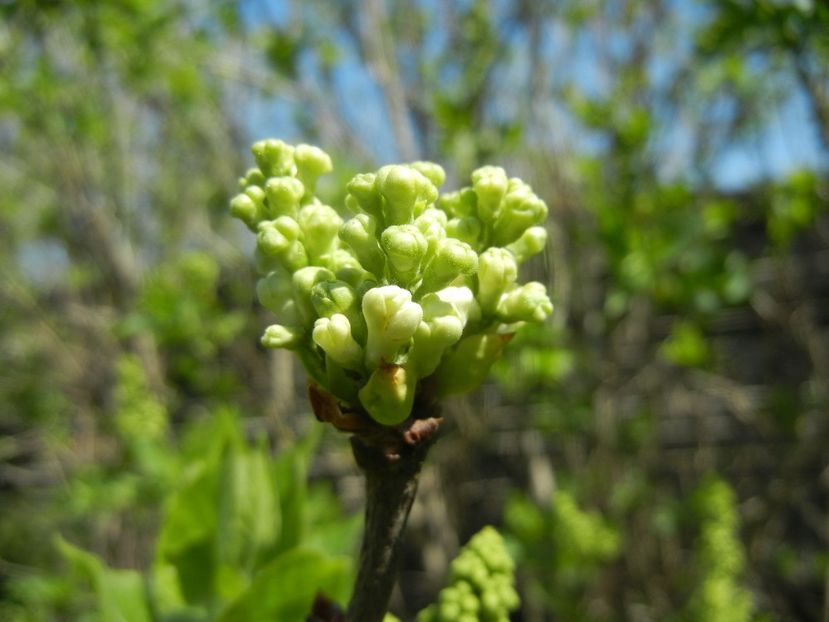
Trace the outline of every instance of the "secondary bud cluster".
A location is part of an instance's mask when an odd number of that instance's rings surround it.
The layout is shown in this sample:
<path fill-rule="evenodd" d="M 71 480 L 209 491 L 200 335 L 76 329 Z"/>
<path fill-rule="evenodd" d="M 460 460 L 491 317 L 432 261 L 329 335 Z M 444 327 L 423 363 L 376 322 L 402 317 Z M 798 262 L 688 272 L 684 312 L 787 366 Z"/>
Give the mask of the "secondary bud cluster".
<path fill-rule="evenodd" d="M 437 602 L 418 614 L 417 622 L 509 622 L 509 611 L 519 607 L 519 598 L 513 586 L 514 578 L 514 563 L 507 552 L 502 538 L 493 527 L 485 527 L 471 539 L 451 565 L 450 584 L 441 591 Z"/>
<path fill-rule="evenodd" d="M 397 425 L 410 415 L 418 383 L 429 377 L 437 397 L 474 389 L 485 377 L 509 337 L 522 322 L 543 320 L 553 308 L 540 282 L 518 283 L 518 265 L 545 247 L 546 206 L 523 181 L 508 177 L 501 167 L 483 167 L 472 174 L 472 187 L 440 196 L 438 190 L 446 178 L 441 166 L 429 162 L 384 166 L 374 173 L 356 175 L 348 184 L 345 206 L 351 214 L 347 220 L 313 194 L 318 177 L 332 170 L 331 158 L 319 148 L 306 145 L 290 146 L 278 140 L 263 140 L 252 146 L 257 165 L 240 180 L 241 192 L 230 203 L 231 212 L 257 235 L 255 262 L 262 276 L 256 287 L 260 302 L 275 313 L 280 323 L 267 328 L 261 342 L 268 347 L 295 349 L 313 380 L 347 406 L 364 410 L 380 424 Z"/>

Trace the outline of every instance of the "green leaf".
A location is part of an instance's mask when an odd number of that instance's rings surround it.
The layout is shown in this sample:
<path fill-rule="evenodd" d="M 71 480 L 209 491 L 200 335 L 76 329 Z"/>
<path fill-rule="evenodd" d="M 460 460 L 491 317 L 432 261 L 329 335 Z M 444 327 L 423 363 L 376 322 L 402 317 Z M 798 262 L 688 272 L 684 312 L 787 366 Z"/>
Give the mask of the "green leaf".
<path fill-rule="evenodd" d="M 332 559 L 319 552 L 300 549 L 293 549 L 282 554 L 260 571 L 247 591 L 220 615 L 217 622 L 294 622 L 305 619 L 317 592 L 321 591 L 331 598 L 343 599 L 350 582 L 347 560 L 340 558 Z"/>
<path fill-rule="evenodd" d="M 81 549 L 58 537 L 55 543 L 60 552 L 73 566 L 78 574 L 84 575 L 91 582 L 97 598 L 98 613 L 102 622 L 152 622 L 143 577 L 135 570 L 116 570 L 108 568 L 98 557 Z"/>

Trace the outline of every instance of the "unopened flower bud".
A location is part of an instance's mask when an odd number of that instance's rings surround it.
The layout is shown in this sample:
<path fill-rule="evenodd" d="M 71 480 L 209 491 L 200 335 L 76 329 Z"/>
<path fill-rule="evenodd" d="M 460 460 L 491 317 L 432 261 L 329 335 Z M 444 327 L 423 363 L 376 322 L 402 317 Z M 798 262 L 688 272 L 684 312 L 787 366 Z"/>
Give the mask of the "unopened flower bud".
<path fill-rule="evenodd" d="M 534 194 L 528 186 L 524 185 L 509 192 L 503 199 L 500 211 L 493 226 L 493 243 L 499 246 L 503 246 L 517 240 L 525 230 L 544 221 L 547 215 L 547 208 L 545 203 Z"/>
<path fill-rule="evenodd" d="M 438 201 L 438 207 L 447 213 L 451 217 L 477 216 L 477 196 L 472 188 L 466 188 L 465 189 L 441 195 Z"/>
<path fill-rule="evenodd" d="M 382 277 L 385 264 L 385 257 L 376 236 L 376 219 L 368 214 L 359 214 L 348 220 L 341 226 L 339 234 L 341 240 L 351 247 L 363 268 L 370 272 L 378 277 Z"/>
<path fill-rule="evenodd" d="M 473 216 L 466 216 L 449 220 L 446 226 L 446 234 L 450 237 L 458 239 L 468 244 L 474 248 L 477 248 L 482 232 L 481 220 Z"/>
<path fill-rule="evenodd" d="M 417 161 L 410 164 L 411 168 L 415 169 L 430 181 L 437 189 L 445 182 L 446 176 L 444 169 L 438 164 L 426 161 Z"/>
<path fill-rule="evenodd" d="M 404 421 L 411 413 L 414 397 L 417 378 L 412 376 L 405 367 L 393 364 L 384 364 L 374 370 L 366 385 L 359 392 L 359 399 L 368 414 L 376 421 L 384 425 L 396 425 Z"/>
<path fill-rule="evenodd" d="M 295 169 L 294 165 L 293 156 L 294 148 L 280 140 L 272 139 L 268 139 L 255 142 L 251 149 L 258 166 L 266 177 L 276 177 L 288 175 L 292 175 Z"/>
<path fill-rule="evenodd" d="M 267 327 L 261 339 L 261 343 L 266 347 L 271 348 L 275 348 L 294 349 L 300 344 L 302 333 L 293 328 L 276 324 Z"/>
<path fill-rule="evenodd" d="M 263 306 L 275 313 L 282 309 L 286 301 L 290 299 L 291 288 L 288 277 L 283 268 L 272 272 L 257 281 L 256 289 L 257 297 Z"/>
<path fill-rule="evenodd" d="M 239 184 L 240 190 L 244 191 L 249 186 L 256 186 L 263 187 L 266 179 L 262 172 L 257 168 L 251 168 L 246 172 L 244 176 L 239 179 Z"/>
<path fill-rule="evenodd" d="M 257 238 L 257 250 L 267 257 L 273 257 L 278 259 L 281 265 L 285 267 L 290 273 L 308 265 L 308 257 L 304 246 L 301 241 L 302 233 L 296 221 L 287 216 L 282 216 L 273 221 L 264 221 L 259 223 Z"/>
<path fill-rule="evenodd" d="M 349 195 L 346 199 L 346 205 L 353 211 L 353 205 L 350 205 L 349 197 L 353 197 L 360 209 L 373 217 L 378 224 L 382 223 L 383 219 L 382 208 L 382 199 L 376 187 L 376 175 L 372 173 L 355 175 L 346 187 Z"/>
<path fill-rule="evenodd" d="M 351 324 L 346 316 L 338 312 L 328 317 L 322 317 L 316 320 L 312 335 L 314 342 L 322 348 L 330 358 L 343 367 L 356 370 L 361 368 L 363 364 L 363 350 L 353 337 L 351 331 Z"/>
<path fill-rule="evenodd" d="M 423 290 L 427 292 L 442 288 L 446 286 L 459 277 L 474 274 L 478 268 L 478 255 L 469 245 L 454 238 L 446 238 L 438 243 L 437 249 L 433 258 L 424 274 L 422 286 Z"/>
<path fill-rule="evenodd" d="M 272 177 L 265 182 L 265 191 L 267 198 L 268 208 L 268 212 L 271 217 L 275 218 L 279 216 L 288 216 L 296 218 L 300 203 L 306 191 L 305 187 L 300 180 L 293 177 L 284 176 L 286 177 Z"/>
<path fill-rule="evenodd" d="M 491 247 L 479 255 L 477 279 L 478 283 L 477 299 L 484 314 L 492 314 L 495 310 L 502 295 L 517 280 L 517 267 L 516 260 L 510 252 L 503 248 Z"/>
<path fill-rule="evenodd" d="M 437 197 L 437 192 L 431 182 L 413 168 L 403 165 L 391 165 L 382 168 L 378 171 L 376 179 L 376 188 L 384 199 L 383 216 L 385 226 L 411 224 L 418 206 L 422 210 L 426 204 Z"/>
<path fill-rule="evenodd" d="M 507 190 L 508 184 L 508 178 L 503 168 L 492 166 L 484 166 L 474 171 L 471 176 L 474 190 L 477 196 L 477 205 L 479 218 L 486 223 L 492 223 L 497 213 L 499 205 Z"/>
<path fill-rule="evenodd" d="M 444 211 L 434 208 L 427 208 L 415 219 L 414 224 L 421 232 L 427 240 L 428 246 L 426 257 L 427 259 L 433 256 L 439 242 L 446 237 L 446 231 L 447 219 Z"/>
<path fill-rule="evenodd" d="M 381 239 L 381 245 L 387 260 L 388 271 L 393 280 L 401 284 L 406 285 L 414 281 L 418 277 L 421 265 L 428 248 L 428 242 L 415 225 L 400 225 L 389 227 L 382 232 Z"/>
<path fill-rule="evenodd" d="M 260 216 L 260 211 L 252 198 L 248 194 L 242 193 L 235 196 L 230 203 L 230 209 L 231 215 L 245 223 L 251 230 L 255 230 Z"/>
<path fill-rule="evenodd" d="M 373 368 L 381 362 L 390 363 L 394 362 L 401 348 L 409 342 L 422 318 L 422 309 L 420 305 L 412 301 L 410 292 L 397 286 L 389 285 L 368 290 L 362 298 L 362 308 L 367 326 L 366 363 L 369 368 Z"/>
<path fill-rule="evenodd" d="M 299 144 L 294 151 L 294 159 L 297 170 L 297 175 L 311 194 L 314 190 L 317 179 L 321 176 L 333 170 L 333 166 L 330 156 L 324 151 L 317 147 L 305 144 Z"/>
<path fill-rule="evenodd" d="M 498 304 L 496 314 L 499 319 L 509 323 L 521 321 L 527 321 L 542 322 L 552 311 L 552 304 L 547 295 L 545 286 L 538 282 L 529 282 L 506 293 L 502 296 Z"/>
<path fill-rule="evenodd" d="M 315 202 L 302 207 L 299 212 L 297 220 L 303 232 L 305 246 L 311 258 L 315 259 L 328 252 L 333 250 L 332 246 L 337 238 L 337 234 L 343 222 L 340 217 L 334 209 L 324 204 Z"/>
<path fill-rule="evenodd" d="M 462 334 L 465 321 L 461 320 L 452 305 L 439 299 L 435 294 L 429 294 L 422 299 L 423 319 L 416 330 L 408 357 L 408 363 L 416 372 L 419 377 L 425 377 L 431 374 L 437 368 L 446 349 L 458 341 Z"/>
<path fill-rule="evenodd" d="M 341 314 L 348 318 L 351 327 L 351 331 L 358 342 L 365 342 L 366 334 L 365 320 L 362 315 L 359 296 L 354 287 L 348 283 L 340 280 L 323 281 L 315 285 L 311 291 L 311 301 L 319 317 L 331 317 L 335 314 Z"/>
<path fill-rule="evenodd" d="M 545 248 L 548 236 L 545 228 L 540 226 L 535 226 L 528 229 L 516 240 L 506 247 L 516 257 L 516 261 L 520 264 L 530 257 L 541 252 Z"/>
<path fill-rule="evenodd" d="M 292 279 L 294 299 L 297 306 L 297 310 L 304 324 L 309 324 L 317 317 L 311 300 L 311 293 L 314 286 L 318 283 L 325 281 L 334 281 L 334 274 L 328 269 L 316 266 L 309 266 L 296 271 L 293 275 Z"/>
<path fill-rule="evenodd" d="M 443 302 L 451 305 L 456 315 L 462 322 L 464 326 L 470 321 L 475 321 L 480 318 L 480 309 L 471 290 L 468 287 L 462 286 L 460 287 L 447 287 L 435 292 L 435 296 Z"/>

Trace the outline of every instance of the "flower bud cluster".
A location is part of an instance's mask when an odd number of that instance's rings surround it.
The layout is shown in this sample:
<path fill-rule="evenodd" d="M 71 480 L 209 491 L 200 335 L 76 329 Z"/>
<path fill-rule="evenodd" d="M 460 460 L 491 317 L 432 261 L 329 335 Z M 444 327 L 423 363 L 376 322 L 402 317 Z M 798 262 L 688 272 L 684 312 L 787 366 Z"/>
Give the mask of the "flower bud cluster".
<path fill-rule="evenodd" d="M 472 187 L 440 196 L 438 190 L 446 178 L 441 166 L 428 162 L 384 166 L 374 173 L 358 174 L 348 184 L 345 205 L 351 216 L 345 221 L 335 209 L 322 203 L 314 194 L 317 178 L 333 169 L 330 157 L 319 148 L 306 145 L 290 146 L 279 140 L 263 140 L 252 145 L 257 165 L 240 180 L 241 191 L 230 203 L 231 213 L 256 233 L 255 263 L 262 276 L 256 287 L 260 303 L 275 313 L 280 323 L 267 328 L 261 342 L 267 347 L 295 349 L 313 380 L 347 406 L 363 410 L 382 425 L 397 425 L 410 415 L 418 383 L 429 378 L 436 397 L 471 390 L 481 383 L 512 333 L 524 322 L 541 322 L 553 309 L 543 284 L 518 282 L 518 265 L 544 248 L 546 206 L 523 181 L 508 177 L 502 168 L 484 167 L 472 173 Z"/>
<path fill-rule="evenodd" d="M 517 609 L 520 600 L 514 588 L 514 563 L 507 552 L 501 535 L 493 527 L 486 527 L 471 539 L 451 565 L 450 584 L 441 591 L 437 602 L 419 613 L 416 622 L 508 622 L 510 610 Z"/>

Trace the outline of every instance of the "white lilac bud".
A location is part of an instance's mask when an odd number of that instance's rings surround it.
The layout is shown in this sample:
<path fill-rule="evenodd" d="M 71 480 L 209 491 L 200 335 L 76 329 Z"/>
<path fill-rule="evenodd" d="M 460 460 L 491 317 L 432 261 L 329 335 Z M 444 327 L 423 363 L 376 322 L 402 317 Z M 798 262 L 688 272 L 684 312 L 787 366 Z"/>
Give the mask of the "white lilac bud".
<path fill-rule="evenodd" d="M 477 298 L 483 313 L 490 314 L 494 312 L 501 297 L 507 289 L 513 285 L 517 278 L 517 265 L 515 259 L 511 253 L 504 248 L 492 247 L 483 252 L 479 257 L 477 278 L 478 284 Z"/>
<path fill-rule="evenodd" d="M 421 306 L 411 300 L 411 292 L 394 285 L 372 288 L 363 295 L 362 308 L 367 326 L 366 364 L 370 369 L 382 363 L 394 363 L 401 349 L 409 343 L 422 318 L 423 312 Z"/>
<path fill-rule="evenodd" d="M 334 361 L 345 368 L 357 370 L 363 366 L 363 350 L 353 337 L 351 331 L 351 324 L 346 316 L 338 312 L 329 317 L 322 317 L 316 320 L 312 335 L 313 341 Z"/>
<path fill-rule="evenodd" d="M 302 333 L 296 329 L 276 324 L 267 327 L 261 339 L 262 344 L 266 347 L 271 348 L 295 349 L 301 341 Z"/>

